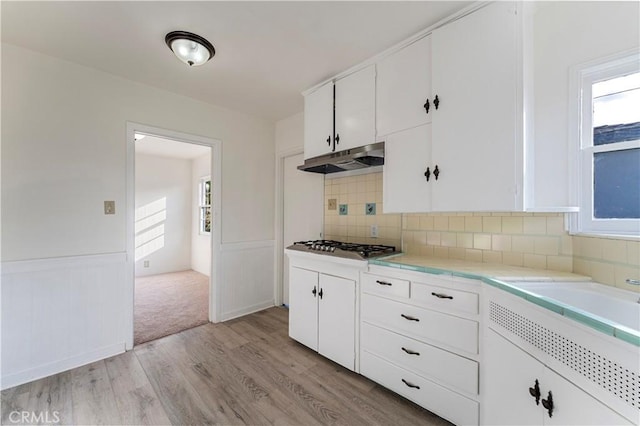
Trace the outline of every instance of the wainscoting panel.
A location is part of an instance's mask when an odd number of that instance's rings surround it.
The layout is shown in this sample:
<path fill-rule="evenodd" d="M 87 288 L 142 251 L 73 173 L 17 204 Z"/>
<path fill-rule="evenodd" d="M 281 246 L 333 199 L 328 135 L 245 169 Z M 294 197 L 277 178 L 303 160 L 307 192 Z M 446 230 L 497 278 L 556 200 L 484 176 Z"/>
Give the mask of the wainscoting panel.
<path fill-rule="evenodd" d="M 126 255 L 122 253 L 7 262 L 2 264 L 1 308 L 2 333 L 1 340 L 1 369 L 2 373 L 0 387 L 4 389 L 124 352 L 127 326 L 126 281 Z"/>
<path fill-rule="evenodd" d="M 222 269 L 221 273 L 222 297 L 222 320 L 224 321 L 266 308 L 274 305 L 274 240 L 252 242 L 222 244 L 220 253 L 221 259 L 217 266 Z"/>

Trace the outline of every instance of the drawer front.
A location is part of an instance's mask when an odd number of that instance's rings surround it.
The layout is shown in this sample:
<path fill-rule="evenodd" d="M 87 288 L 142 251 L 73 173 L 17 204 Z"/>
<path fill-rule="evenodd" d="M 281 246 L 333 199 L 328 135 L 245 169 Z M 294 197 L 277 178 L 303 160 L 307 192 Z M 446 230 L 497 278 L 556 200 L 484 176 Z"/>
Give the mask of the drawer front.
<path fill-rule="evenodd" d="M 413 282 L 411 289 L 411 300 L 425 306 L 440 310 L 449 311 L 456 311 L 461 313 L 477 315 L 479 311 L 479 298 L 477 293 L 461 291 L 439 286 Z"/>
<path fill-rule="evenodd" d="M 432 378 L 447 385 L 472 394 L 478 394 L 478 363 L 435 347 L 372 325 L 364 323 L 361 328 L 361 348 L 392 362 L 404 368 L 424 376 Z"/>
<path fill-rule="evenodd" d="M 361 283 L 363 291 L 368 293 L 401 298 L 409 298 L 409 293 L 410 285 L 408 280 L 404 280 L 366 273 L 363 273 Z"/>
<path fill-rule="evenodd" d="M 364 350 L 361 355 L 361 374 L 367 377 L 457 425 L 479 425 L 479 404 L 474 401 L 424 378 L 401 368 Z"/>
<path fill-rule="evenodd" d="M 478 322 L 457 317 L 417 307 L 367 294 L 363 294 L 361 304 L 361 316 L 362 320 L 409 336 L 421 340 L 425 340 L 430 343 L 443 344 L 454 349 L 462 350 L 472 354 L 478 354 Z"/>

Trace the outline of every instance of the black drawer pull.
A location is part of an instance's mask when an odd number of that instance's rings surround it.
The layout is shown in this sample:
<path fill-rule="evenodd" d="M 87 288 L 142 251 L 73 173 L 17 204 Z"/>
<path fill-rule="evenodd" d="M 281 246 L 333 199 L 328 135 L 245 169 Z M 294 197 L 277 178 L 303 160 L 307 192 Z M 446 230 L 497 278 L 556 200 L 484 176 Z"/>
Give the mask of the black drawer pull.
<path fill-rule="evenodd" d="M 379 285 L 392 286 L 392 283 L 387 282 L 378 280 L 376 280 L 376 283 L 381 284 Z"/>
<path fill-rule="evenodd" d="M 417 318 L 413 317 L 403 314 L 401 314 L 401 318 L 402 317 L 410 321 L 414 321 L 418 322 L 421 321 Z"/>
<path fill-rule="evenodd" d="M 403 383 L 407 386 L 411 388 L 420 389 L 420 386 L 416 385 L 413 384 L 409 382 L 404 379 L 401 379 Z"/>
<path fill-rule="evenodd" d="M 431 295 L 441 299 L 453 299 L 453 297 L 445 294 L 432 292 Z"/>
<path fill-rule="evenodd" d="M 420 356 L 420 353 L 407 349 L 403 347 L 401 349 L 405 352 L 410 355 L 415 355 Z"/>

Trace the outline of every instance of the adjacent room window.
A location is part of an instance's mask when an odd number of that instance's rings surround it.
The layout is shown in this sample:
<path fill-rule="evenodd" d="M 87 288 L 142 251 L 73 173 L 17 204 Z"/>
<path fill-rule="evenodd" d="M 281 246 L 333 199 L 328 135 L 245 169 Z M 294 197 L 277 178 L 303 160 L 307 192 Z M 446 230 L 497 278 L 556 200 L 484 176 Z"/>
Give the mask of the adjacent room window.
<path fill-rule="evenodd" d="M 581 84 L 581 122 L 579 163 L 581 176 L 580 207 L 581 211 L 578 232 L 611 233 L 635 235 L 640 234 L 640 55 L 633 54 L 580 70 Z"/>
<path fill-rule="evenodd" d="M 201 234 L 210 234 L 211 230 L 211 181 L 210 177 L 204 177 L 200 179 L 199 190 L 199 230 Z"/>

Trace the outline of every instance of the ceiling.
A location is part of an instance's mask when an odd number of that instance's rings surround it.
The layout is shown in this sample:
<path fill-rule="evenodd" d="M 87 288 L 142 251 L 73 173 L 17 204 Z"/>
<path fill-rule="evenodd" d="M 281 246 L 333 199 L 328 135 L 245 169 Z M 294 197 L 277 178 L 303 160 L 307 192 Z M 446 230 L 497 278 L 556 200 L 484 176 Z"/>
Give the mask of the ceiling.
<path fill-rule="evenodd" d="M 137 139 L 135 143 L 135 150 L 136 154 L 143 154 L 182 159 L 194 159 L 209 153 L 211 149 L 210 147 L 201 145 L 176 141 L 148 135 L 140 139 Z"/>
<path fill-rule="evenodd" d="M 274 120 L 282 119 L 303 110 L 302 91 L 386 49 L 472 3 L 453 1 L 317 1 L 252 2 L 246 1 L 60 1 L 2 1 L 2 41 L 220 106 Z M 197 33 L 212 42 L 216 49 L 216 56 L 208 63 L 199 67 L 189 68 L 177 59 L 163 42 L 165 34 L 176 29 Z"/>

